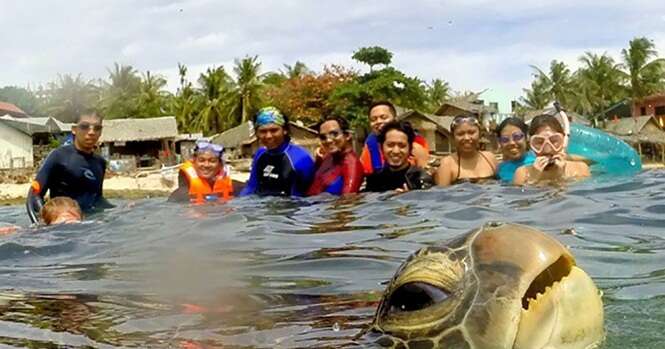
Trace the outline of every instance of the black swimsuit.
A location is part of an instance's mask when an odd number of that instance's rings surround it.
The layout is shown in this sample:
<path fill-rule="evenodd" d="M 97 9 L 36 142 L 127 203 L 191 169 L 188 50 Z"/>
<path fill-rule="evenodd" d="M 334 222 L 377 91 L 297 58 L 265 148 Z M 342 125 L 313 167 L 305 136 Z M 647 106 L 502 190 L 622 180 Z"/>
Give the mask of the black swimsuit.
<path fill-rule="evenodd" d="M 451 184 L 469 183 L 473 183 L 484 182 L 484 181 L 496 179 L 496 170 L 491 161 L 481 152 L 479 152 L 482 158 L 487 162 L 494 173 L 493 175 L 483 177 L 463 178 L 459 178 L 461 171 L 461 160 L 459 156 L 457 161 L 458 163 L 458 171 L 457 178 Z"/>

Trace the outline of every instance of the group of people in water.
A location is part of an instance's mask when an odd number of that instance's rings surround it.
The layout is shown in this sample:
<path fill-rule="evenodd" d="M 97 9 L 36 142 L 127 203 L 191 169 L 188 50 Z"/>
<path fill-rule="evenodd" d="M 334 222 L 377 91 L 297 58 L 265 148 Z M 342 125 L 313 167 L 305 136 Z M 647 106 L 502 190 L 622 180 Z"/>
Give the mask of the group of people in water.
<path fill-rule="evenodd" d="M 197 203 L 227 201 L 235 196 L 259 195 L 264 196 L 310 196 L 322 194 L 344 195 L 362 192 L 404 191 L 426 189 L 434 185 L 448 186 L 464 182 L 480 182 L 494 179 L 519 185 L 582 178 L 591 175 L 586 162 L 569 159 L 566 153 L 567 134 L 557 117 L 546 115 L 536 116 L 528 127 L 522 119 L 514 117 L 503 120 L 495 130 L 503 161 L 499 161 L 494 153 L 479 149 L 483 128 L 476 116 L 460 115 L 454 118 L 450 126 L 455 152 L 443 158 L 436 170 L 431 173 L 427 170 L 430 159 L 428 142 L 415 131 L 409 122 L 398 120 L 394 105 L 387 101 L 377 101 L 368 108 L 368 116 L 371 130 L 359 157 L 353 150 L 352 134 L 347 119 L 337 115 L 326 116 L 316 126 L 320 142 L 313 158 L 306 149 L 292 142 L 289 133 L 289 118 L 276 108 L 267 107 L 260 110 L 254 118 L 255 133 L 261 145 L 253 158 L 249 180 L 244 185 L 231 179 L 230 170 L 223 160 L 224 146 L 204 140 L 197 141 L 191 160 L 184 161 L 179 170 L 178 188 L 169 196 L 169 201 Z M 26 207 L 33 223 L 42 222 L 47 224 L 80 221 L 83 212 L 113 206 L 103 198 L 102 189 L 106 163 L 95 151 L 102 129 L 102 117 L 95 111 L 82 112 L 72 130 L 74 141 L 53 151 L 44 162 L 30 188 Z M 44 199 L 48 191 L 52 199 L 45 204 Z"/>

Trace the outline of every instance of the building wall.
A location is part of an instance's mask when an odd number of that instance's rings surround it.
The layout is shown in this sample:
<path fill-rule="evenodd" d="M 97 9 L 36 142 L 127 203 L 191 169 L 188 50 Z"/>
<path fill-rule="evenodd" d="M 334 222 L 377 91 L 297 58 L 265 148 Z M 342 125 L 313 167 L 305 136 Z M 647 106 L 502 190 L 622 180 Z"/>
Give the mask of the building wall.
<path fill-rule="evenodd" d="M 665 95 L 660 97 L 650 98 L 645 101 L 641 103 L 634 103 L 632 110 L 632 116 L 654 115 L 661 127 L 665 127 Z"/>
<path fill-rule="evenodd" d="M 32 139 L 30 136 L 0 122 L 0 168 L 10 168 L 33 167 L 33 152 Z"/>

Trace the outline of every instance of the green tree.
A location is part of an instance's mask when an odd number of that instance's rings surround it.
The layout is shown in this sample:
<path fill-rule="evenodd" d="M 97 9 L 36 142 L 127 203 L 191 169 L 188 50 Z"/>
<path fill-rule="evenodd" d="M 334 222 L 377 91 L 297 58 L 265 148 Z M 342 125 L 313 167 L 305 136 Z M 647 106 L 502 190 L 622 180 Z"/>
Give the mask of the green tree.
<path fill-rule="evenodd" d="M 198 81 L 199 85 L 200 101 L 197 103 L 200 108 L 194 121 L 194 127 L 206 134 L 213 134 L 218 133 L 234 125 L 234 120 L 229 120 L 228 103 L 228 96 L 233 84 L 233 82 L 222 66 L 218 67 L 208 68 L 206 72 L 201 74 Z"/>
<path fill-rule="evenodd" d="M 176 118 L 179 130 L 186 132 L 198 132 L 196 121 L 199 107 L 198 102 L 202 100 L 197 91 L 193 88 L 192 83 L 187 80 L 187 67 L 183 64 L 178 63 L 178 67 L 180 79 L 180 84 L 170 104 L 171 112 Z"/>
<path fill-rule="evenodd" d="M 525 108 L 535 110 L 539 110 L 544 108 L 552 101 L 551 92 L 550 94 L 551 87 L 549 83 L 546 79 L 539 75 L 535 75 L 534 81 L 532 81 L 530 89 L 523 89 L 525 96 L 520 98 Z"/>
<path fill-rule="evenodd" d="M 164 90 L 167 82 L 164 78 L 158 75 L 154 75 L 147 71 L 142 77 L 140 81 L 139 92 L 137 98 L 137 110 L 136 117 L 151 117 L 164 116 L 168 111 L 169 100 L 171 97 L 170 93 Z"/>
<path fill-rule="evenodd" d="M 31 116 L 43 116 L 42 109 L 43 109 L 42 100 L 32 91 L 23 87 L 11 86 L 6 86 L 1 88 L 0 89 L 0 101 L 11 103 L 15 105 Z"/>
<path fill-rule="evenodd" d="M 115 118 L 132 117 L 138 115 L 138 96 L 140 92 L 141 83 L 141 79 L 137 72 L 133 67 L 114 63 L 114 70 L 108 69 L 110 82 L 104 84 L 102 95 L 101 108 L 105 116 L 109 118 Z"/>
<path fill-rule="evenodd" d="M 98 84 L 91 80 L 86 82 L 79 74 L 75 77 L 66 73 L 65 75 L 59 75 L 55 81 L 48 83 L 45 92 L 45 112 L 59 120 L 65 122 L 74 122 L 81 111 L 94 107 L 99 103 L 99 97 L 100 89 Z"/>
<path fill-rule="evenodd" d="M 298 61 L 297 60 L 293 66 L 286 64 L 283 65 L 285 69 L 282 73 L 287 79 L 290 79 L 300 77 L 306 74 L 312 74 L 312 71 L 307 67 L 305 63 Z"/>
<path fill-rule="evenodd" d="M 431 113 L 436 111 L 445 101 L 449 99 L 451 91 L 449 83 L 439 78 L 432 80 L 430 84 L 425 84 L 424 88 L 426 96 L 427 102 L 427 111 Z"/>
<path fill-rule="evenodd" d="M 614 59 L 606 54 L 599 55 L 587 52 L 578 59 L 584 65 L 576 72 L 576 84 L 578 87 L 578 98 L 576 102 L 576 109 L 580 112 L 587 115 L 595 115 L 601 112 L 611 105 L 626 97 L 626 90 L 624 83 L 627 77 L 620 69 L 620 65 L 615 63 Z"/>
<path fill-rule="evenodd" d="M 570 70 L 565 63 L 553 60 L 550 65 L 549 73 L 547 73 L 535 66 L 530 66 L 536 71 L 535 78 L 544 80 L 541 82 L 542 87 L 546 87 L 549 99 L 559 101 L 564 106 L 569 106 L 573 105 L 573 100 L 575 96 L 575 92 L 573 82 L 573 76 Z"/>
<path fill-rule="evenodd" d="M 251 57 L 246 57 L 241 60 L 235 60 L 234 72 L 236 76 L 236 80 L 232 85 L 227 96 L 228 100 L 228 114 L 226 127 L 232 127 L 242 122 L 247 122 L 260 107 L 260 94 L 263 86 L 262 77 L 260 73 L 261 64 L 258 60 L 258 55 Z"/>
<path fill-rule="evenodd" d="M 645 97 L 665 89 L 665 59 L 661 58 L 657 58 L 657 54 L 654 43 L 645 37 L 638 37 L 630 41 L 628 49 L 622 49 L 621 53 L 623 61 L 623 65 L 629 78 L 628 95 L 635 100 L 640 100 Z"/>
<path fill-rule="evenodd" d="M 366 64 L 370 66 L 370 72 L 372 72 L 374 66 L 378 64 L 382 64 L 386 66 L 390 65 L 392 58 L 393 54 L 385 48 L 377 46 L 371 47 L 363 47 L 354 52 L 352 58 L 357 61 Z"/>

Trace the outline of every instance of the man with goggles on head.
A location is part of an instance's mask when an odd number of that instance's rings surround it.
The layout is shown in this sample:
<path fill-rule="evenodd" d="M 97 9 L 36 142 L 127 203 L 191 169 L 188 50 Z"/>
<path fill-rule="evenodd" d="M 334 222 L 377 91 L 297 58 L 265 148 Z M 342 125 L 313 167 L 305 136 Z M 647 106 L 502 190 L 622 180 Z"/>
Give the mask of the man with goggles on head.
<path fill-rule="evenodd" d="M 74 139 L 73 143 L 58 148 L 52 151 L 45 160 L 30 188 L 26 204 L 29 217 L 33 223 L 39 222 L 39 213 L 44 203 L 44 197 L 48 191 L 51 198 L 62 196 L 74 199 L 85 213 L 98 209 L 113 207 L 109 202 L 104 199 L 102 187 L 106 168 L 105 160 L 100 156 L 94 153 L 102 131 L 102 118 L 95 110 L 85 110 L 78 115 L 76 124 L 71 128 Z"/>
<path fill-rule="evenodd" d="M 179 173 L 179 187 L 170 196 L 168 200 L 171 201 L 181 202 L 188 201 L 193 204 L 202 204 L 208 202 L 216 202 L 225 201 L 231 199 L 233 195 L 233 185 L 228 168 L 224 166 L 222 157 L 224 150 L 223 146 L 203 140 L 196 141 L 193 158 L 187 161 L 181 165 Z"/>
<path fill-rule="evenodd" d="M 565 138 L 563 128 L 561 124 L 555 117 L 548 115 L 541 115 L 534 118 L 531 122 L 529 130 L 530 137 L 529 144 L 532 151 L 536 154 L 536 158 L 533 164 L 529 166 L 522 166 L 516 172 L 514 178 L 513 183 L 517 185 L 522 185 L 527 183 L 550 182 L 555 182 L 570 179 L 590 177 L 590 171 L 588 165 L 581 161 L 572 161 L 566 159 Z"/>
<path fill-rule="evenodd" d="M 257 137 L 262 146 L 255 153 L 251 167 L 250 178 L 240 195 L 248 195 L 252 194 L 282 196 L 304 196 L 312 181 L 315 170 L 315 164 L 307 150 L 292 143 L 288 134 L 289 130 L 289 122 L 287 117 L 274 107 L 267 107 L 262 109 L 257 113 L 254 124 Z"/>

